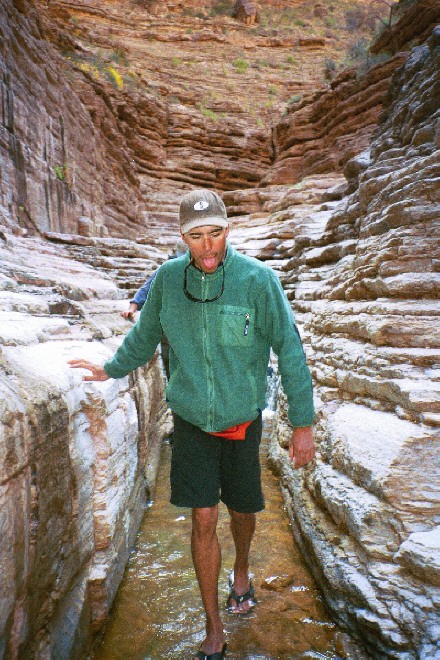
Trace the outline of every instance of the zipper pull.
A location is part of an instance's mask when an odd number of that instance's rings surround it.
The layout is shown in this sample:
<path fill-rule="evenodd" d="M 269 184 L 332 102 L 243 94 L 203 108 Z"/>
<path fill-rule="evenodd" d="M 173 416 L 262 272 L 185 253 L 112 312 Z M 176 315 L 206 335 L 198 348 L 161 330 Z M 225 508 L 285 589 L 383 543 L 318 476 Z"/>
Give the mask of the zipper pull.
<path fill-rule="evenodd" d="M 249 324 L 250 314 L 248 313 L 246 313 L 245 318 L 246 318 L 245 322 L 244 331 L 244 336 L 247 336 L 248 332 Z"/>

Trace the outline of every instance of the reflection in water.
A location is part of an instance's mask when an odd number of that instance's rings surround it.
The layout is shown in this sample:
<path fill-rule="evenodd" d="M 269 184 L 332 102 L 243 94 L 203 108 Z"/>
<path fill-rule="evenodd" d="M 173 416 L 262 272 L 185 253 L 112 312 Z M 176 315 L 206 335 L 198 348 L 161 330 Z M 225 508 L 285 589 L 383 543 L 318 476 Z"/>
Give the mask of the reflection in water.
<path fill-rule="evenodd" d="M 140 660 L 170 658 L 176 659 L 191 658 L 204 636 L 204 617 L 190 555 L 191 514 L 189 509 L 179 509 L 169 504 L 169 479 L 170 447 L 165 445 L 157 482 L 155 502 L 147 512 L 136 545 L 114 604 L 102 641 L 93 656 L 95 660 Z M 224 624 L 229 645 L 228 658 L 294 659 L 299 658 L 364 658 L 345 634 L 341 633 L 330 620 L 315 585 L 295 545 L 277 481 L 265 464 L 265 451 L 263 446 L 263 482 L 267 509 L 258 515 L 257 529 L 252 548 L 252 568 L 258 605 L 250 615 L 241 618 L 224 611 Z M 220 588 L 222 600 L 226 602 L 228 575 L 233 565 L 234 549 L 229 530 L 229 518 L 225 507 L 221 505 L 218 531 L 223 553 L 223 562 Z M 263 444 L 267 444 L 272 418 L 266 416 Z"/>

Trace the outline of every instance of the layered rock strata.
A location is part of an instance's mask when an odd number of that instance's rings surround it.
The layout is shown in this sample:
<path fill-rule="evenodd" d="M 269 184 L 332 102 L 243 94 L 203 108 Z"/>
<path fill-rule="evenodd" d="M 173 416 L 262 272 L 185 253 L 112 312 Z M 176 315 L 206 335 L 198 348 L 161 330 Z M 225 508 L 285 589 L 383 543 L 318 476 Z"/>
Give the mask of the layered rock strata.
<path fill-rule="evenodd" d="M 347 162 L 361 151 L 367 148 L 381 112 L 383 101 L 388 89 L 390 78 L 395 69 L 402 64 L 407 55 L 402 53 L 377 65 L 360 78 L 358 69 L 347 69 L 333 80 L 329 89 L 323 88 L 310 97 L 305 97 L 289 107 L 284 117 L 274 128 L 273 137 L 275 154 L 274 163 L 262 181 L 262 185 L 277 183 L 294 183 L 311 174 L 342 171 Z"/>
<path fill-rule="evenodd" d="M 370 52 L 374 53 L 387 52 L 393 54 L 402 50 L 407 50 L 410 44 L 414 46 L 423 44 L 431 34 L 433 27 L 440 22 L 440 8 L 437 0 L 419 0 L 415 2 L 409 2 L 405 0 L 400 0 L 394 5 L 389 5 L 390 13 L 388 24 L 383 24 L 381 32 L 373 41 L 370 47 Z"/>
<path fill-rule="evenodd" d="M 350 186 L 353 191 L 323 223 L 318 212 L 310 215 L 310 228 L 297 237 L 290 253 L 298 265 L 297 276 L 292 278 L 297 313 L 315 379 L 318 411 L 316 430 L 319 451 L 316 464 L 297 474 L 290 468 L 285 451 L 288 434 L 283 403 L 272 459 L 279 472 L 295 535 L 335 617 L 361 640 L 374 658 L 433 658 L 440 655 L 438 609 L 440 601 L 440 516 L 439 466 L 440 387 L 437 367 L 440 356 L 438 247 L 439 224 L 440 124 L 440 44 L 437 30 L 427 44 L 416 49 L 393 79 L 382 120 L 368 154 L 346 167 Z M 297 215 L 287 196 L 277 204 L 292 220 Z"/>
<path fill-rule="evenodd" d="M 394 5 L 389 5 L 390 17 L 381 20 L 382 31 L 354 69 L 345 69 L 331 81 L 329 88 L 324 86 L 313 94 L 300 96 L 286 108 L 285 115 L 273 128 L 274 163 L 262 180 L 262 185 L 286 183 L 295 183 L 303 178 L 314 174 L 341 171 L 349 160 L 367 148 L 380 116 L 393 72 L 403 64 L 412 46 L 424 42 L 433 29 L 440 21 L 440 8 L 437 0 L 422 0 L 410 3 L 402 0 Z M 376 57 L 383 61 L 375 64 Z"/>
<path fill-rule="evenodd" d="M 140 106 L 132 112 L 138 121 L 131 124 L 129 140 L 138 173 L 142 180 L 149 176 L 177 181 L 181 187 L 186 185 L 212 187 L 220 189 L 248 187 L 257 184 L 271 161 L 271 146 L 268 131 L 254 123 L 236 98 L 238 85 L 243 77 L 231 64 L 235 49 L 218 24 L 207 25 L 198 17 L 186 18 L 172 13 L 166 18 L 153 15 L 140 6 L 120 6 L 110 2 L 69 4 L 58 2 L 50 5 L 51 20 L 47 33 L 59 46 L 73 21 L 75 29 L 70 36 L 68 60 L 74 68 L 91 72 L 92 83 L 102 84 L 110 69 L 120 75 L 119 96 L 153 96 L 166 110 L 153 125 Z M 102 62 L 103 52 L 108 60 Z"/>
<path fill-rule="evenodd" d="M 81 357 L 99 363 L 111 356 L 129 325 L 118 313 L 128 306 L 115 282 L 115 273 L 125 266 L 124 245 L 109 239 L 100 247 L 76 236 L 76 247 L 84 259 L 76 262 L 66 248 L 73 250 L 73 237 L 66 246 L 3 234 L 0 243 L 0 460 L 0 550 L 2 578 L 0 582 L 0 658 L 41 657 L 66 658 L 81 657 L 91 642 L 93 633 L 102 627 L 121 579 L 147 501 L 152 495 L 161 441 L 171 428 L 163 396 L 164 377 L 159 357 L 129 377 L 102 383 L 86 383 L 81 380 L 83 371 L 68 369 L 67 360 Z M 163 259 L 154 249 L 139 247 L 137 257 L 131 260 L 132 273 L 137 272 L 136 285 Z M 83 262 L 86 254 L 96 268 Z M 119 254 L 112 262 L 112 249 Z"/>
<path fill-rule="evenodd" d="M 106 232 L 135 237 L 143 223 L 139 178 L 133 160 L 133 145 L 128 139 L 136 114 L 132 101 L 123 96 L 117 100 L 111 93 L 112 87 L 95 81 L 93 87 L 87 77 L 87 72 L 66 72 L 66 64 L 56 49 L 46 40 L 39 13 L 30 2 L 13 3 L 2 0 L 0 15 L 0 32 L 2 40 L 0 93 L 2 112 L 0 127 L 0 155 L 2 163 L 0 182 L 0 209 L 3 223 L 16 232 L 21 230 L 36 234 L 46 231 L 55 231 L 81 233 L 85 224 L 89 233 L 100 236 Z M 134 98 L 134 105 L 145 123 L 149 116 L 162 116 L 165 109 L 151 97 Z M 160 129 L 154 141 L 160 143 Z"/>
<path fill-rule="evenodd" d="M 130 3 L 45 1 L 12 3 L 3 0 L 0 25 L 3 46 L 0 54 L 2 114 L 0 145 L 3 167 L 0 182 L 0 209 L 10 229 L 33 234 L 49 231 L 137 238 L 156 217 L 144 212 L 160 183 L 174 182 L 177 196 L 188 187 L 201 186 L 226 190 L 256 186 L 267 171 L 274 157 L 268 125 L 292 99 L 302 95 L 308 98 L 317 81 L 322 81 L 326 58 L 338 54 L 338 39 L 347 40 L 346 31 L 337 28 L 336 5 L 329 10 L 334 26 L 327 36 L 313 36 L 315 31 L 324 32 L 325 15 L 311 14 L 308 21 L 295 20 L 297 3 L 284 3 L 285 21 L 277 29 L 249 28 L 227 16 L 215 16 L 213 3 L 169 4 L 158 7 Z M 265 20 L 276 21 L 279 3 L 267 3 Z M 359 11 L 368 4 L 358 0 Z M 363 123 L 357 125 L 362 140 Z M 322 171 L 320 164 L 309 171 Z M 198 9 L 205 11 L 200 19 Z"/>

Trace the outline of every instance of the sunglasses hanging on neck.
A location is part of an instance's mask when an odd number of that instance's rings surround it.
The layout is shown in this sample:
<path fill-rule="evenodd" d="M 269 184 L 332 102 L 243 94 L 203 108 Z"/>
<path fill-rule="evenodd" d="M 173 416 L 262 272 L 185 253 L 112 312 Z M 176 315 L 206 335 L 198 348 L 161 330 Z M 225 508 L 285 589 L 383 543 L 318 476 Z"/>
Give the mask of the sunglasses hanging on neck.
<path fill-rule="evenodd" d="M 219 299 L 222 295 L 224 291 L 225 277 L 225 272 L 224 265 L 222 262 L 220 265 L 222 269 L 222 278 L 221 289 L 218 295 L 212 298 L 202 299 L 198 298 L 194 296 L 188 291 L 187 284 L 187 274 L 188 268 L 192 265 L 191 261 L 185 268 L 184 273 L 184 281 L 183 290 L 186 297 L 193 302 L 198 303 L 208 303 L 213 302 Z"/>

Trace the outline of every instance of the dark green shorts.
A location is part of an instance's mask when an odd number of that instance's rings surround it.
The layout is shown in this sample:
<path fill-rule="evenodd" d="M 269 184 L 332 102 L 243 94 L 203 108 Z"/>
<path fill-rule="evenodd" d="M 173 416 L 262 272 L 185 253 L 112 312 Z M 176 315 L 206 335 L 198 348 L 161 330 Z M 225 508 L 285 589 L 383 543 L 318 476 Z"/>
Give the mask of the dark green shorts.
<path fill-rule="evenodd" d="M 215 436 L 203 431 L 174 414 L 174 426 L 171 471 L 171 503 L 177 506 L 193 508 L 213 507 L 221 500 L 228 508 L 241 513 L 255 513 L 265 508 L 261 485 L 261 475 L 259 452 L 262 430 L 262 419 L 260 414 L 247 429 L 245 440 L 229 440 Z"/>

